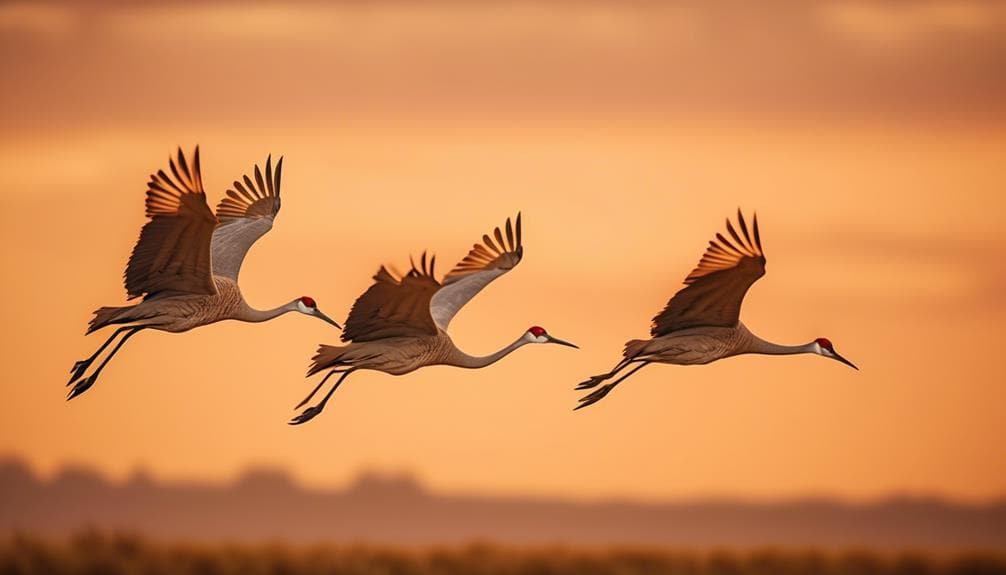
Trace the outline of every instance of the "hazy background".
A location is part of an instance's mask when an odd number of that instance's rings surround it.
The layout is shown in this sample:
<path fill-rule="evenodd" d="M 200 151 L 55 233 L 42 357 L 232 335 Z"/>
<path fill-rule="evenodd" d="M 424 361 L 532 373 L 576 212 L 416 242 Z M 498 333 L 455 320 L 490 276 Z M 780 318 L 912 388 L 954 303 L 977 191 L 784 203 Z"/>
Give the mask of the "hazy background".
<path fill-rule="evenodd" d="M 0 263 L 4 308 L 0 370 L 0 452 L 24 458 L 44 474 L 76 461 L 123 479 L 139 466 L 170 480 L 230 481 L 249 465 L 275 465 L 315 488 L 347 485 L 360 469 L 416 473 L 431 489 L 465 493 L 657 500 L 725 497 L 760 501 L 819 495 L 861 502 L 904 492 L 981 503 L 1006 495 L 1006 369 L 1002 360 L 1006 240 L 1006 5 L 1002 2 L 488 2 L 388 2 L 333 3 L 129 2 L 0 2 Z M 273 231 L 252 249 L 241 276 L 244 295 L 259 308 L 308 294 L 340 321 L 380 263 L 407 264 L 409 254 L 432 249 L 446 270 L 481 235 L 522 209 L 526 252 L 521 265 L 470 303 L 451 327 L 456 344 L 473 354 L 492 352 L 535 323 L 583 348 L 532 347 L 479 372 L 434 367 L 402 378 L 363 372 L 346 381 L 322 417 L 300 428 L 285 424 L 313 383 L 301 378 L 316 345 L 340 337 L 324 323 L 294 314 L 265 325 L 219 324 L 179 336 L 148 332 L 130 341 L 87 395 L 65 403 L 67 369 L 104 340 L 82 335 L 93 308 L 124 303 L 121 273 L 142 223 L 145 182 L 178 146 L 200 144 L 207 194 L 214 205 L 230 182 L 270 154 L 285 154 L 282 212 Z M 828 336 L 862 371 L 817 358 L 742 357 L 699 368 L 656 367 L 643 371 L 595 407 L 574 413 L 576 383 L 613 365 L 626 339 L 640 336 L 737 206 L 758 211 L 769 271 L 747 297 L 742 319 L 761 336 L 790 344 Z"/>

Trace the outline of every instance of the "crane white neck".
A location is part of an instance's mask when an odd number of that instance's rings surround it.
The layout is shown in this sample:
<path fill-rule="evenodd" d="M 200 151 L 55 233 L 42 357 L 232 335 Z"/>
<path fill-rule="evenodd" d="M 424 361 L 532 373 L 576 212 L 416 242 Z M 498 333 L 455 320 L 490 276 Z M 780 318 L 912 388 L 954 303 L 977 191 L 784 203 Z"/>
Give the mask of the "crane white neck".
<path fill-rule="evenodd" d="M 471 356 L 457 349 L 453 355 L 447 363 L 454 366 L 474 369 L 488 366 L 498 361 L 524 345 L 531 343 L 527 338 L 522 336 L 507 346 L 492 354 L 485 356 Z"/>
<path fill-rule="evenodd" d="M 251 307 L 245 303 L 235 316 L 235 319 L 248 322 L 262 322 L 270 320 L 293 311 L 298 311 L 298 300 L 294 300 L 278 307 L 266 310 L 259 310 Z"/>
<path fill-rule="evenodd" d="M 749 332 L 750 339 L 746 347 L 739 353 L 751 353 L 769 355 L 820 354 L 820 349 L 816 342 L 811 342 L 807 344 L 797 345 L 783 345 L 770 342 L 762 339 L 756 335 Z"/>

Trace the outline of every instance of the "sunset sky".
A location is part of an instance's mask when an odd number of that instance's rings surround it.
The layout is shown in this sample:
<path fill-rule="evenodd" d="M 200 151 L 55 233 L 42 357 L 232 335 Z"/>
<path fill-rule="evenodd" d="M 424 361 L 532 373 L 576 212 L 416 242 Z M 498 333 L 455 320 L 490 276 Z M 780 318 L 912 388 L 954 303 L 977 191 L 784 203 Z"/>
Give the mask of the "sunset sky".
<path fill-rule="evenodd" d="M 1006 2 L 827 2 L 452 2 L 238 3 L 179 1 L 0 2 L 0 268 L 4 269 L 0 421 L 0 453 L 23 457 L 46 474 L 67 463 L 89 463 L 119 479 L 142 467 L 161 477 L 227 480 L 249 466 L 280 466 L 308 485 L 342 486 L 363 469 L 413 472 L 436 490 L 659 500 L 722 496 L 766 501 L 814 494 L 866 501 L 894 493 L 933 494 L 974 502 L 1006 496 L 1006 365 L 1003 361 L 1006 276 Z M 523 263 L 469 303 L 451 326 L 455 343 L 472 354 L 489 354 L 535 323 L 582 347 L 531 346 L 484 370 L 432 367 L 400 378 L 364 371 L 349 377 L 321 417 L 299 428 L 285 424 L 313 383 L 302 376 L 318 343 L 338 343 L 338 330 L 295 313 L 259 326 L 228 322 L 177 335 L 145 331 L 126 345 L 90 392 L 65 402 L 67 370 L 108 336 L 83 336 L 92 309 L 125 303 L 121 274 L 143 221 L 143 195 L 149 174 L 166 166 L 169 153 L 199 144 L 208 199 L 214 206 L 230 182 L 270 155 L 284 155 L 283 208 L 272 231 L 252 249 L 241 274 L 242 291 L 253 306 L 266 309 L 305 294 L 340 322 L 382 262 L 405 267 L 409 255 L 432 249 L 445 269 L 485 233 L 522 210 L 525 250 Z M 738 206 L 759 213 L 768 271 L 747 296 L 741 319 L 757 334 L 787 344 L 827 337 L 861 372 L 818 357 L 741 357 L 702 367 L 653 366 L 635 376 L 594 407 L 574 413 L 576 383 L 615 364 L 625 340 L 647 336 L 649 324 Z"/>

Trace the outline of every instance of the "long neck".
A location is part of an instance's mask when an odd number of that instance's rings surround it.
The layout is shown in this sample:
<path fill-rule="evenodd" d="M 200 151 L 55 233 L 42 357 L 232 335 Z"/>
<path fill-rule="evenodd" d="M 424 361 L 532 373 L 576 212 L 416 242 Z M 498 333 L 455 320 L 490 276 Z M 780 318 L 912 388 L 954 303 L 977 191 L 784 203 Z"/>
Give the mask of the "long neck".
<path fill-rule="evenodd" d="M 529 342 L 522 337 L 496 352 L 489 355 L 480 357 L 472 356 L 458 350 L 456 352 L 449 363 L 458 367 L 473 368 L 481 368 L 493 364 Z"/>
<path fill-rule="evenodd" d="M 770 355 L 789 355 L 810 353 L 815 354 L 817 353 L 815 344 L 812 342 L 807 344 L 790 346 L 777 344 L 764 340 L 753 334 L 750 334 L 751 339 L 745 352 L 750 353 Z"/>
<path fill-rule="evenodd" d="M 246 304 L 242 306 L 235 318 L 242 321 L 251 322 L 264 322 L 280 316 L 296 309 L 296 300 L 272 309 L 264 310 L 254 309 Z"/>

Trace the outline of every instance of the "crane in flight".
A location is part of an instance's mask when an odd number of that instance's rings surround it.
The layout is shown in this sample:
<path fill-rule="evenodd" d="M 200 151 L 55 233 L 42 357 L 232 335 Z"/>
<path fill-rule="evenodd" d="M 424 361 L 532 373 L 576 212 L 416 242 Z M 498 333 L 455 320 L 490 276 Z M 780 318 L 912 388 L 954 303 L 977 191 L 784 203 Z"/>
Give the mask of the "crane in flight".
<path fill-rule="evenodd" d="M 532 326 L 514 341 L 496 352 L 482 357 L 468 355 L 456 347 L 447 332 L 451 320 L 465 304 L 491 282 L 514 268 L 522 260 L 521 217 L 518 213 L 515 226 L 507 219 L 504 233 L 498 226 L 494 232 L 495 242 L 488 234 L 483 236 L 483 244 L 475 244 L 465 258 L 439 282 L 435 277 L 435 255 L 428 260 L 424 251 L 418 266 L 412 261 L 410 270 L 404 275 L 394 274 L 382 265 L 373 278 L 375 282 L 353 305 L 342 335 L 345 346 L 320 345 L 308 372 L 308 377 L 323 371 L 329 371 L 311 392 L 295 409 L 299 409 L 313 398 L 332 375 L 340 376 L 319 403 L 306 409 L 289 422 L 293 425 L 303 424 L 320 414 L 336 389 L 352 373 L 358 370 L 373 370 L 395 375 L 403 375 L 425 366 L 444 365 L 475 369 L 491 365 L 524 345 L 552 343 L 577 348 L 574 344 L 549 335 L 543 327 Z"/>
<path fill-rule="evenodd" d="M 791 355 L 798 354 L 813 354 L 836 360 L 858 370 L 854 364 L 840 355 L 828 339 L 820 338 L 803 345 L 789 346 L 768 342 L 751 333 L 739 319 L 742 301 L 751 285 L 765 274 L 765 260 L 756 214 L 750 231 L 739 209 L 737 215 L 740 234 L 727 219 L 726 226 L 730 239 L 717 232 L 696 268 L 684 279 L 685 286 L 671 298 L 664 309 L 653 320 L 650 340 L 629 340 L 625 345 L 622 359 L 610 372 L 594 376 L 578 385 L 577 390 L 592 389 L 630 367 L 628 372 L 581 398 L 575 410 L 594 404 L 602 399 L 621 382 L 644 367 L 653 363 L 684 365 L 698 365 L 741 354 Z"/>
<path fill-rule="evenodd" d="M 146 328 L 176 333 L 227 319 L 249 322 L 263 322 L 293 311 L 312 316 L 339 327 L 339 325 L 319 310 L 314 299 L 305 295 L 270 310 L 256 310 L 246 303 L 238 286 L 238 275 L 245 255 L 254 242 L 270 230 L 280 207 L 281 157 L 273 170 L 271 156 L 267 159 L 264 172 L 256 164 L 253 179 L 246 175 L 229 189 L 213 213 L 207 204 L 201 177 L 199 150 L 197 146 L 190 165 L 179 147 L 176 160 L 170 158 L 170 175 L 163 170 L 151 175 L 146 195 L 146 222 L 129 259 L 125 273 L 125 286 L 129 299 L 144 297 L 139 304 L 121 307 L 103 307 L 96 310 L 87 330 L 88 334 L 107 326 L 121 325 L 89 358 L 75 363 L 71 370 L 69 399 L 76 397 L 93 386 L 101 372 L 128 339 Z M 87 371 L 105 349 L 119 336 L 118 341 L 103 361 L 88 376 Z"/>

